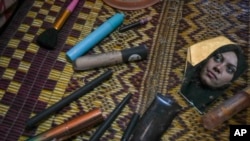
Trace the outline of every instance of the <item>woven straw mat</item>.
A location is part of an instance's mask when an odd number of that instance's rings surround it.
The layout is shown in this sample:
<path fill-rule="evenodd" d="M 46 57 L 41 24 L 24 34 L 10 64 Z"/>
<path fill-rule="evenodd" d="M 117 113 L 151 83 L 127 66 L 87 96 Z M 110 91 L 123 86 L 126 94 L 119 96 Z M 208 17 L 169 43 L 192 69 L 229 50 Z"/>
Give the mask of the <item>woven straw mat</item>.
<path fill-rule="evenodd" d="M 69 0 L 29 0 L 24 2 L 7 28 L 0 36 L 0 140 L 25 140 L 29 137 L 36 135 L 65 122 L 96 107 L 101 107 L 105 116 L 109 115 L 128 93 L 132 93 L 132 98 L 101 138 L 102 141 L 120 141 L 134 111 L 142 115 L 154 98 L 156 92 L 171 96 L 183 109 L 177 115 L 168 129 L 162 137 L 162 141 L 211 140 L 229 140 L 229 124 L 250 124 L 250 108 L 244 110 L 232 117 L 215 130 L 206 130 L 200 122 L 202 116 L 178 94 L 180 88 L 186 61 L 186 50 L 189 46 L 202 40 L 222 35 L 241 45 L 249 60 L 250 53 L 249 48 L 249 0 L 218 1 L 212 0 L 185 0 L 163 0 L 151 7 L 133 11 L 123 11 L 110 7 L 100 0 L 80 0 L 75 10 L 70 16 L 59 33 L 57 46 L 55 50 L 47 50 L 38 46 L 35 39 L 45 30 L 51 27 L 57 18 L 70 2 Z M 145 44 L 149 49 L 148 59 L 143 61 L 126 63 L 105 67 L 84 71 L 74 71 L 70 62 L 65 57 L 66 52 L 114 14 L 122 11 L 126 16 L 123 24 L 134 22 L 141 18 L 152 17 L 148 24 L 121 33 L 115 30 L 86 54 L 95 54 L 125 49 Z M 109 69 L 113 70 L 112 78 L 104 82 L 99 86 L 41 122 L 37 128 L 30 130 L 25 130 L 25 124 L 27 120 L 80 88 Z M 233 84 L 213 106 L 215 106 L 249 84 L 250 71 L 248 71 Z M 69 140 L 77 140 L 86 141 L 91 137 L 98 127 L 98 125 L 73 137 Z"/>

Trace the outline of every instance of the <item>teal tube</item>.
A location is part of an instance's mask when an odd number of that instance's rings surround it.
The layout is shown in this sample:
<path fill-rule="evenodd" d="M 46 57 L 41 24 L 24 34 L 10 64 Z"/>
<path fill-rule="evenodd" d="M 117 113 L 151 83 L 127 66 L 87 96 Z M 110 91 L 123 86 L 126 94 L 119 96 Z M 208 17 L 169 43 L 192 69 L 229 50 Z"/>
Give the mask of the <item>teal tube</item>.
<path fill-rule="evenodd" d="M 66 53 L 67 58 L 72 61 L 73 61 L 82 55 L 83 55 L 92 48 L 98 43 L 102 40 L 108 35 L 112 32 L 119 26 L 123 23 L 124 19 L 124 14 L 120 13 L 117 13 L 114 15 L 100 26 L 81 41 L 78 43 Z"/>

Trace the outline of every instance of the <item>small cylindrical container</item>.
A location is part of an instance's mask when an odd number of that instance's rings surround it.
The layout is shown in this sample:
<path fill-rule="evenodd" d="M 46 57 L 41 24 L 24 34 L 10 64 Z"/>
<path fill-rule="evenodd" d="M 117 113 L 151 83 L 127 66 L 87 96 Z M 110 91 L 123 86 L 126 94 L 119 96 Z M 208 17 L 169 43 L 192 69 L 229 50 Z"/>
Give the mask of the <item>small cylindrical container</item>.
<path fill-rule="evenodd" d="M 216 107 L 214 108 L 209 112 L 205 114 L 202 118 L 202 123 L 205 128 L 210 130 L 214 129 L 230 118 L 234 115 L 246 108 L 250 106 L 250 86 L 248 86 L 248 87 L 238 92 L 233 96 Z"/>
<path fill-rule="evenodd" d="M 83 55 L 92 48 L 98 43 L 102 40 L 112 32 L 119 26 L 123 23 L 124 18 L 124 14 L 121 13 L 117 13 L 114 15 L 92 32 L 81 41 L 78 43 L 66 53 L 67 58 L 71 61 L 73 61 L 82 55 Z"/>
<path fill-rule="evenodd" d="M 91 55 L 87 55 L 77 58 L 74 62 L 74 69 L 77 70 L 86 70 L 93 69 L 95 68 L 108 66 L 117 64 L 130 62 L 135 61 L 143 60 L 147 58 L 148 54 L 147 48 L 146 45 L 140 45 L 140 46 L 122 50 L 120 51 L 115 51 L 104 53 Z"/>
<path fill-rule="evenodd" d="M 162 94 L 158 93 L 153 101 L 149 107 L 138 122 L 129 140 L 130 141 L 159 141 L 164 133 L 168 128 L 171 125 L 172 121 L 177 114 L 181 109 L 181 106 L 177 103 L 169 96 L 163 96 Z"/>
<path fill-rule="evenodd" d="M 90 127 L 95 125 L 103 121 L 104 121 L 104 117 L 102 114 L 102 113 L 101 109 L 97 108 L 97 109 L 92 110 L 75 118 L 48 130 L 38 135 L 27 140 L 28 141 L 41 141 L 60 140 L 64 139 L 63 140 L 67 139 L 71 137 L 77 133 L 81 132 L 89 128 Z"/>

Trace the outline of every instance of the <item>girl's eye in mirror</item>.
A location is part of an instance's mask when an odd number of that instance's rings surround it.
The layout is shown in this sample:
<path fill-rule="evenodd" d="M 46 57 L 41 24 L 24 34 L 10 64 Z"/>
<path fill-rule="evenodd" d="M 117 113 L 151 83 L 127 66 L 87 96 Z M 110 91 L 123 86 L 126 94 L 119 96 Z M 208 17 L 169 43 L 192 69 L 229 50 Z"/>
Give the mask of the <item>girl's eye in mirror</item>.
<path fill-rule="evenodd" d="M 216 54 L 214 57 L 214 61 L 218 63 L 223 62 L 223 56 L 220 54 Z"/>
<path fill-rule="evenodd" d="M 235 67 L 231 65 L 228 65 L 227 68 L 227 72 L 230 74 L 234 74 L 236 71 Z"/>

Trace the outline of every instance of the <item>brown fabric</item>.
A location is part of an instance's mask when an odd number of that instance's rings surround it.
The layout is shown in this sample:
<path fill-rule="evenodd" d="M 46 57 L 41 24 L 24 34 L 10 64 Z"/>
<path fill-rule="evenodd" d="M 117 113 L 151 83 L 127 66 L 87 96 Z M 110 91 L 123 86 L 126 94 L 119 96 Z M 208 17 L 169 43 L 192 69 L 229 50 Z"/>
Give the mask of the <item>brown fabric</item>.
<path fill-rule="evenodd" d="M 201 115 L 184 100 L 178 93 L 180 88 L 186 61 L 187 48 L 200 41 L 221 35 L 242 46 L 245 52 L 249 57 L 249 24 L 248 1 L 244 0 L 222 1 L 202 1 L 164 0 L 150 7 L 134 11 L 121 11 L 108 6 L 100 0 L 85 1 L 81 0 L 76 8 L 60 31 L 56 50 L 50 51 L 39 47 L 36 43 L 37 36 L 45 30 L 53 25 L 56 18 L 65 7 L 69 4 L 68 0 L 59 1 L 55 0 L 46 1 L 34 0 L 27 0 L 22 6 L 13 20 L 0 36 L 0 140 L 24 140 L 31 136 L 36 135 L 96 107 L 101 107 L 106 117 L 128 93 L 132 92 L 133 96 L 122 112 L 102 137 L 102 141 L 120 140 L 134 111 L 141 113 L 145 111 L 157 92 L 164 94 L 169 94 L 184 108 L 173 121 L 171 126 L 165 133 L 161 140 L 201 140 L 205 138 L 209 140 L 229 140 L 229 124 L 250 124 L 250 109 L 246 109 L 229 120 L 220 127 L 214 131 L 205 130 L 200 121 Z M 71 63 L 66 60 L 65 53 L 73 46 L 110 17 L 117 12 L 124 12 L 126 18 L 124 24 L 137 21 L 139 19 L 151 16 L 152 20 L 146 25 L 121 33 L 116 30 L 91 50 L 87 54 L 101 53 L 129 48 L 145 43 L 149 49 L 149 56 L 148 60 L 123 64 L 86 71 L 73 71 Z M 102 73 L 111 68 L 114 72 L 112 78 L 92 91 L 46 119 L 35 130 L 25 130 L 25 124 L 27 120 L 76 90 Z M 249 70 L 221 97 L 215 105 L 226 99 L 249 84 Z M 71 140 L 80 140 L 87 141 L 98 127 L 94 127 L 76 136 Z"/>

